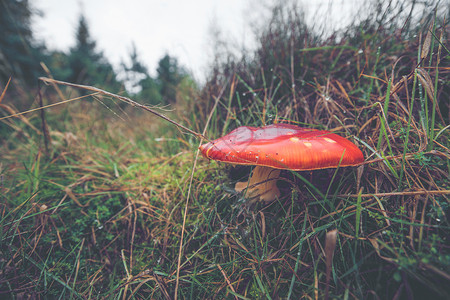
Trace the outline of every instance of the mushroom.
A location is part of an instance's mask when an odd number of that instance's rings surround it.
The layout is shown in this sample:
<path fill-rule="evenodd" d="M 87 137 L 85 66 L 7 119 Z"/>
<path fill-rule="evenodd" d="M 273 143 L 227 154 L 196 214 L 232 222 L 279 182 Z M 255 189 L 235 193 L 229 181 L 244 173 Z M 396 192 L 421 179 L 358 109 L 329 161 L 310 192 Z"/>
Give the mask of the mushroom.
<path fill-rule="evenodd" d="M 274 124 L 258 128 L 245 126 L 239 127 L 222 137 L 200 146 L 201 153 L 206 158 L 233 164 L 246 165 L 256 165 L 248 182 L 236 182 L 235 191 L 240 192 L 247 188 L 247 198 L 270 202 L 280 196 L 280 192 L 277 187 L 276 182 L 282 169 L 301 171 L 351 166 L 358 165 L 364 161 L 363 154 L 357 146 L 347 139 L 328 131 L 303 128 L 289 124 Z"/>

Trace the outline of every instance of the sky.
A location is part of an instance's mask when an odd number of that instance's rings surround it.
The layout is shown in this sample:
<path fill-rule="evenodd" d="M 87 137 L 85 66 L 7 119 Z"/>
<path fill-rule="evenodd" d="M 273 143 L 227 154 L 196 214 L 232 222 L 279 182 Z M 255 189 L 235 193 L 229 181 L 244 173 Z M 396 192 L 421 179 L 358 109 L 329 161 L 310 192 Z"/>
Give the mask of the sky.
<path fill-rule="evenodd" d="M 151 75 L 155 76 L 158 61 L 166 54 L 176 57 L 180 65 L 188 69 L 196 80 L 201 81 L 206 79 L 208 68 L 213 59 L 214 41 L 218 28 L 221 37 L 240 49 L 250 49 L 255 45 L 252 24 L 262 20 L 262 16 L 269 11 L 263 6 L 274 1 L 267 0 L 125 0 L 35 0 L 30 3 L 43 14 L 34 18 L 33 27 L 36 38 L 44 41 L 49 49 L 67 51 L 75 45 L 75 34 L 80 14 L 86 16 L 91 36 L 97 42 L 97 50 L 101 50 L 111 63 L 117 69 L 122 61 L 127 62 L 134 42 L 141 61 L 147 66 Z M 331 0 L 300 0 L 310 19 L 317 21 L 317 7 L 324 11 Z M 344 11 L 348 11 L 355 0 L 334 0 L 336 10 L 328 15 L 340 16 Z M 338 17 L 333 23 L 338 23 L 342 18 Z"/>
<path fill-rule="evenodd" d="M 155 72 L 158 62 L 166 53 L 177 58 L 180 64 L 192 72 L 195 78 L 201 80 L 212 57 L 213 28 L 220 28 L 224 37 L 231 39 L 240 44 L 245 43 L 247 38 L 251 36 L 251 32 L 245 17 L 251 1 L 245 0 L 150 0 L 146 1 L 130 0 L 92 0 L 88 1 L 72 0 L 32 0 L 34 8 L 40 10 L 42 16 L 34 17 L 33 26 L 37 39 L 44 40 L 49 49 L 67 51 L 75 44 L 75 34 L 80 14 L 83 13 L 87 20 L 91 36 L 97 42 L 97 49 L 102 51 L 115 68 L 119 66 L 121 61 L 127 61 L 134 42 L 138 54 L 151 73 Z"/>

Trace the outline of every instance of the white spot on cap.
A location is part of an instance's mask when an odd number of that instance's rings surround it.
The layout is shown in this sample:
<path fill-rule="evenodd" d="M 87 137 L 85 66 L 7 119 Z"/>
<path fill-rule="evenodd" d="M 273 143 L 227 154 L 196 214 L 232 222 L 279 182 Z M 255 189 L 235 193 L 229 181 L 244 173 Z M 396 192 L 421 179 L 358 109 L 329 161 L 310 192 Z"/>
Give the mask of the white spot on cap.
<path fill-rule="evenodd" d="M 324 140 L 330 143 L 335 143 L 337 142 L 327 137 L 325 137 Z"/>
<path fill-rule="evenodd" d="M 292 142 L 299 142 L 299 138 L 297 137 L 291 137 L 289 140 Z"/>
<path fill-rule="evenodd" d="M 313 147 L 311 146 L 313 145 L 309 142 L 304 142 L 304 145 L 309 148 Z"/>

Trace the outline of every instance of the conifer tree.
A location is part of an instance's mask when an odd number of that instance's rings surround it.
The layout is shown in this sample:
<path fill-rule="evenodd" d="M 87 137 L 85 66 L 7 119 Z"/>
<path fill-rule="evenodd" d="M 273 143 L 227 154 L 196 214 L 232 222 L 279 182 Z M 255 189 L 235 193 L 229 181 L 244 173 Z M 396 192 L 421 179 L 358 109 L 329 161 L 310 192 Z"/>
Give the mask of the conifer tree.
<path fill-rule="evenodd" d="M 9 77 L 23 80 L 27 83 L 30 83 L 36 79 L 39 68 L 39 61 L 43 50 L 43 46 L 38 44 L 34 41 L 31 26 L 31 20 L 32 12 L 30 8 L 29 1 L 25 0 L 0 0 L 0 86 L 6 83 Z"/>
<path fill-rule="evenodd" d="M 157 78 L 160 85 L 160 92 L 162 96 L 165 103 L 176 103 L 176 89 L 178 84 L 187 76 L 187 72 L 183 68 L 179 66 L 177 59 L 166 54 L 159 62 L 157 70 L 158 76 Z"/>
<path fill-rule="evenodd" d="M 149 75 L 148 69 L 145 65 L 140 59 L 135 45 L 133 42 L 132 47 L 130 54 L 130 64 L 128 65 L 122 61 L 122 68 L 125 74 L 125 79 L 126 83 L 127 91 L 131 93 L 135 99 L 154 105 L 160 104 L 162 102 L 162 98 L 159 90 L 159 86 L 156 80 Z"/>
<path fill-rule="evenodd" d="M 71 73 L 68 79 L 69 81 L 83 84 L 94 85 L 115 89 L 120 88 L 120 84 L 117 80 L 113 67 L 105 57 L 101 51 L 97 51 L 96 46 L 96 42 L 91 38 L 87 21 L 83 15 L 80 16 L 76 33 L 76 41 L 75 46 L 71 49 L 68 57 Z"/>

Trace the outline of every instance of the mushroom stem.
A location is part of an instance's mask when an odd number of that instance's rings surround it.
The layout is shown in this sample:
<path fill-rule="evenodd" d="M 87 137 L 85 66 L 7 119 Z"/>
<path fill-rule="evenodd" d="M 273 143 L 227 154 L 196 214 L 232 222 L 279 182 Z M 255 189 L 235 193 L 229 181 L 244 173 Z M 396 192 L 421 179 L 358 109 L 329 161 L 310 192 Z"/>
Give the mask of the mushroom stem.
<path fill-rule="evenodd" d="M 237 182 L 234 189 L 238 192 L 244 191 L 242 190 L 247 189 L 246 196 L 251 199 L 255 201 L 259 197 L 259 201 L 270 202 L 274 200 L 280 196 L 280 192 L 276 184 L 278 177 L 279 179 L 280 170 L 269 167 L 261 166 L 256 166 L 253 170 L 252 174 L 248 181 L 244 182 Z"/>

